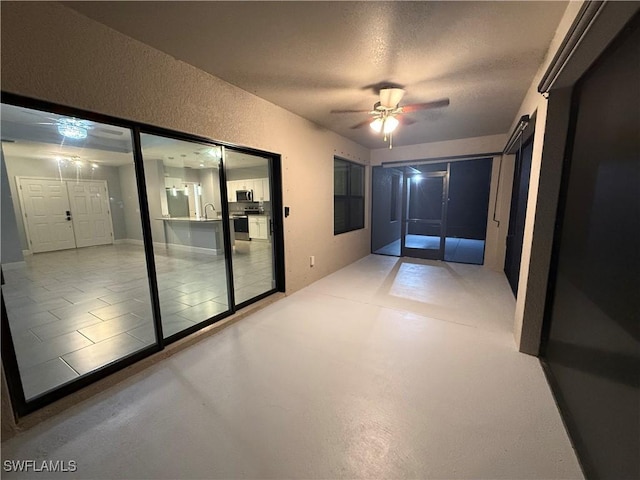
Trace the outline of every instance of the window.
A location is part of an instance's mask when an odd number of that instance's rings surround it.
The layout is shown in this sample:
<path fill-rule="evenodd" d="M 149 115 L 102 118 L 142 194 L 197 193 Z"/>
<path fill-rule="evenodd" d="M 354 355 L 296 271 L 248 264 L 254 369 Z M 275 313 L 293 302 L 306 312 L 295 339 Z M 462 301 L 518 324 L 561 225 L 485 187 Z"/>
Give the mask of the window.
<path fill-rule="evenodd" d="M 364 228 L 364 166 L 335 157 L 334 160 L 334 235 L 336 235 L 358 229 Z"/>

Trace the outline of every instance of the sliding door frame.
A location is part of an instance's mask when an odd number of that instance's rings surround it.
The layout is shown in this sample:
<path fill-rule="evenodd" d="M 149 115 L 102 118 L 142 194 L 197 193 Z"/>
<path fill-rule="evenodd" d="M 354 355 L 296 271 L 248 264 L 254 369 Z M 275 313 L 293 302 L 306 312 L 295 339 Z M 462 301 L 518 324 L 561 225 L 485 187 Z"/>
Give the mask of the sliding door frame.
<path fill-rule="evenodd" d="M 407 170 L 412 167 L 405 167 L 403 187 L 403 194 L 401 234 L 401 256 L 406 257 L 427 259 L 434 260 L 443 260 L 444 256 L 446 237 L 448 196 L 449 178 L 449 163 L 447 163 L 447 169 L 443 170 L 410 174 Z M 412 177 L 420 175 L 426 179 L 433 178 L 442 178 L 441 217 L 440 221 L 428 221 L 424 220 L 420 223 L 435 225 L 439 225 L 440 229 L 439 249 L 414 248 L 406 246 L 406 236 L 408 233 L 410 220 L 408 217 L 410 208 L 411 184 Z M 438 252 L 432 255 L 431 252 Z"/>
<path fill-rule="evenodd" d="M 44 407 L 164 349 L 167 345 L 232 315 L 240 309 L 274 293 L 285 291 L 284 239 L 282 197 L 282 177 L 281 156 L 275 153 L 263 151 L 168 129 L 126 120 L 76 108 L 5 92 L 1 92 L 1 103 L 67 116 L 76 117 L 129 129 L 132 136 L 133 158 L 139 201 L 144 253 L 146 261 L 156 342 L 116 361 L 99 368 L 72 381 L 27 401 L 25 396 L 3 295 L 0 295 L 1 311 L 2 359 L 13 410 L 16 417 L 21 417 Z M 275 287 L 239 305 L 235 306 L 233 288 L 233 273 L 226 180 L 224 169 L 224 153 L 221 161 L 220 184 L 223 224 L 223 234 L 229 303 L 228 310 L 166 338 L 163 337 L 157 280 L 141 143 L 141 132 L 181 140 L 214 146 L 230 147 L 239 152 L 261 156 L 269 159 L 271 168 L 270 178 L 274 251 Z"/>

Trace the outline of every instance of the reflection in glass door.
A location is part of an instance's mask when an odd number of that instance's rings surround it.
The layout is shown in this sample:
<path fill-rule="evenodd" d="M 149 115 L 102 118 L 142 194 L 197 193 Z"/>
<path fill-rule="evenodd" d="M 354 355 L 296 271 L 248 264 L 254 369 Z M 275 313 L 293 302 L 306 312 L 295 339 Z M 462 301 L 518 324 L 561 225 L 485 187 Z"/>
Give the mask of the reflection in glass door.
<path fill-rule="evenodd" d="M 274 290 L 276 286 L 275 277 L 272 196 L 273 176 L 271 158 L 250 154 L 229 148 L 224 148 L 225 175 L 227 182 L 227 193 L 229 209 L 233 227 L 231 237 L 234 296 L 236 307 Z"/>
<path fill-rule="evenodd" d="M 161 318 L 164 338 L 189 330 L 213 317 L 229 311 L 228 279 L 225 258 L 224 233 L 219 172 L 222 147 L 142 133 L 141 141 L 155 260 Z M 138 331 L 138 336 L 151 338 L 155 333 L 150 329 Z"/>
<path fill-rule="evenodd" d="M 444 256 L 446 224 L 446 212 L 448 192 L 448 171 L 436 171 L 434 172 L 421 172 L 405 175 L 405 201 L 403 211 L 404 215 L 402 225 L 401 250 L 403 256 L 441 260 Z"/>
<path fill-rule="evenodd" d="M 2 103 L 2 134 L 15 140 L 2 143 L 1 181 L 3 193 L 2 234 L 2 274 L 3 323 L 3 334 L 10 334 L 15 353 L 16 371 L 11 358 L 2 357 L 9 376 L 19 375 L 24 401 L 35 401 L 59 388 L 156 346 L 148 270 L 142 239 L 143 231 L 133 154 L 132 131 L 126 128 Z M 12 249 L 6 239 L 13 239 Z M 151 335 L 139 335 L 148 330 Z"/>

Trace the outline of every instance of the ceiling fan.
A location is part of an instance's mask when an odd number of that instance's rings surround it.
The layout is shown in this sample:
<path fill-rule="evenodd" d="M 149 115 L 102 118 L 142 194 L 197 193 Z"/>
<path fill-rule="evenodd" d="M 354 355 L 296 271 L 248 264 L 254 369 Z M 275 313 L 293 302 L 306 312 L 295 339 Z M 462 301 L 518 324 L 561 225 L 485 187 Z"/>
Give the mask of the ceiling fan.
<path fill-rule="evenodd" d="M 383 133 L 384 137 L 384 141 L 389 141 L 389 148 L 392 148 L 392 137 L 393 133 L 400 123 L 407 125 L 415 123 L 416 121 L 403 115 L 407 113 L 423 110 L 445 107 L 450 103 L 448 98 L 430 102 L 400 106 L 399 103 L 405 94 L 405 90 L 401 88 L 381 88 L 379 94 L 380 100 L 375 103 L 372 110 L 332 110 L 331 113 L 368 113 L 371 117 L 351 127 L 353 129 L 359 128 L 365 125 L 369 124 L 372 129 L 378 133 Z"/>
<path fill-rule="evenodd" d="M 36 116 L 42 120 L 49 120 L 42 122 L 37 122 L 36 125 L 52 125 L 56 126 L 58 133 L 64 137 L 76 140 L 86 138 L 89 130 L 93 130 L 107 135 L 116 136 L 122 136 L 124 131 L 113 128 L 107 128 L 100 126 L 95 126 L 91 121 L 79 119 L 72 117 L 58 116 L 54 117 L 46 116 L 42 116 L 41 112 L 36 112 L 26 111 L 24 112 Z"/>

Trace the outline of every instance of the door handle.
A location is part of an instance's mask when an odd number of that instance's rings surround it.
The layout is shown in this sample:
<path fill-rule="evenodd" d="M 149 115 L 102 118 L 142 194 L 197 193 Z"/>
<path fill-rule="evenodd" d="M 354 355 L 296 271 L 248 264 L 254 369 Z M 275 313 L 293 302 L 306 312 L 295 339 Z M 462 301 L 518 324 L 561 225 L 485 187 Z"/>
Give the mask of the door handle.
<path fill-rule="evenodd" d="M 71 221 L 71 214 L 70 210 L 67 210 L 65 214 L 66 215 L 66 219 L 67 221 Z"/>

